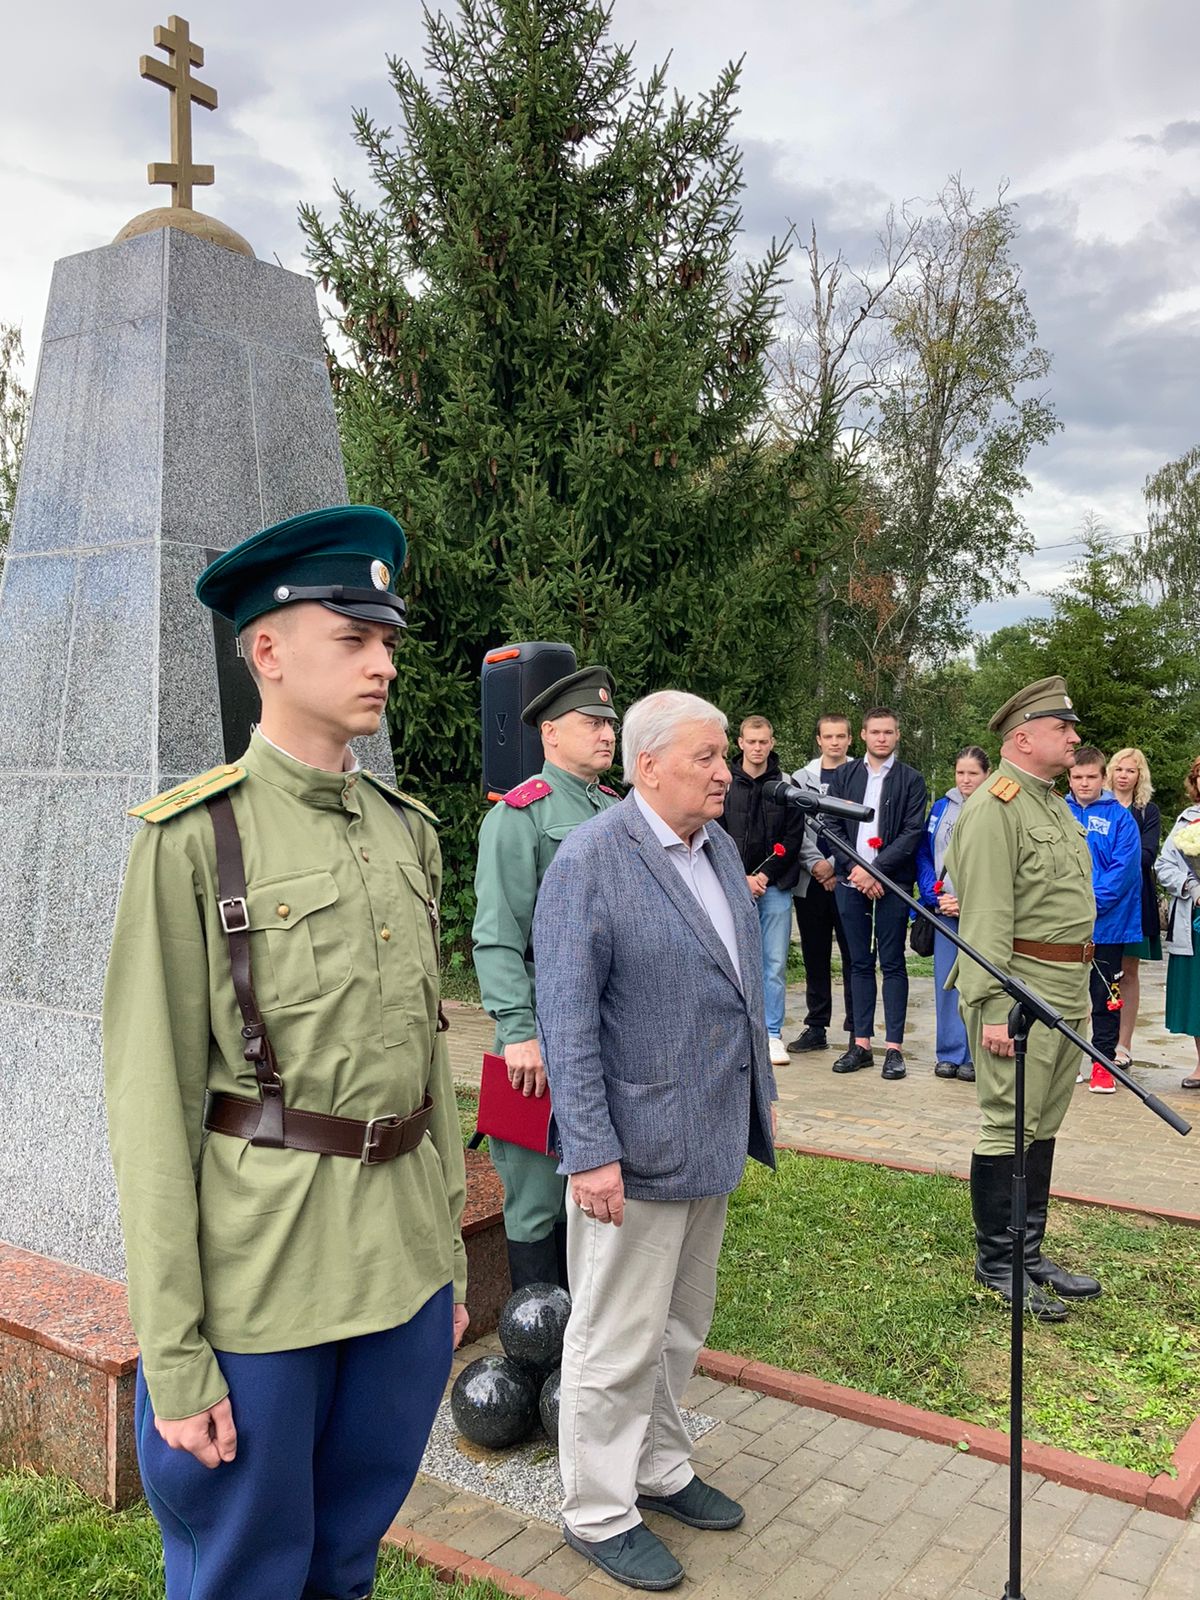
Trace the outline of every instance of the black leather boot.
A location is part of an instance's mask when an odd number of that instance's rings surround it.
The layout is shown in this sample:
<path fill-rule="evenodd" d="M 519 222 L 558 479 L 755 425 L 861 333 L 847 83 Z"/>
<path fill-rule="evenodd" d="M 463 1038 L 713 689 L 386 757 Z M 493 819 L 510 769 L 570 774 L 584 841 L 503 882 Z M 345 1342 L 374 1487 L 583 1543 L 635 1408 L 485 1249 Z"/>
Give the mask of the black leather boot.
<path fill-rule="evenodd" d="M 512 1291 L 533 1283 L 559 1284 L 559 1259 L 554 1231 L 535 1241 L 506 1241 Z"/>
<path fill-rule="evenodd" d="M 1012 1210 L 1012 1179 L 1014 1158 L 1010 1156 L 991 1156 L 974 1153 L 971 1161 L 970 1186 L 977 1250 L 974 1272 L 976 1281 L 996 1293 L 1008 1304 L 1012 1304 L 1013 1284 L 1012 1266 L 1013 1238 L 1009 1230 Z M 1038 1321 L 1061 1322 L 1069 1316 L 1066 1305 L 1026 1278 L 1022 1289 L 1025 1307 Z"/>
<path fill-rule="evenodd" d="M 1033 1141 L 1026 1154 L 1027 1224 L 1025 1259 L 1026 1274 L 1036 1283 L 1043 1285 L 1064 1299 L 1097 1297 L 1102 1291 L 1101 1284 L 1093 1277 L 1069 1273 L 1042 1254 L 1041 1248 L 1046 1228 L 1055 1144 L 1053 1139 Z"/>

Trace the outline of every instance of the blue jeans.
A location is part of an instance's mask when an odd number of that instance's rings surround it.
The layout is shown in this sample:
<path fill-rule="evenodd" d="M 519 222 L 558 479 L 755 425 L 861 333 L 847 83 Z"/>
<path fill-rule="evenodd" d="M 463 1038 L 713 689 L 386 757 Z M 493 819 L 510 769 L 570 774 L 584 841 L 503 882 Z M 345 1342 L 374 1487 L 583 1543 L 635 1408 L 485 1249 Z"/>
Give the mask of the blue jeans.
<path fill-rule="evenodd" d="M 260 1354 L 216 1353 L 229 1389 L 238 1446 L 235 1460 L 210 1470 L 185 1451 L 170 1449 L 159 1435 L 139 1362 L 135 1408 L 136 1448 L 143 1486 L 163 1537 L 167 1600 L 360 1600 L 372 1591 L 379 1543 L 412 1486 L 452 1362 L 452 1288 L 448 1285 L 433 1294 L 408 1322 L 386 1331 L 300 1349 Z"/>
<path fill-rule="evenodd" d="M 960 1013 L 958 992 L 956 988 L 945 990 L 944 985 L 958 954 L 954 945 L 939 932 L 935 932 L 933 963 L 935 995 L 936 1035 L 935 1053 L 937 1061 L 951 1063 L 958 1067 L 972 1061 L 965 1027 Z M 941 919 L 956 933 L 958 928 L 958 918 L 946 917 Z"/>
<path fill-rule="evenodd" d="M 791 929 L 792 905 L 792 892 L 769 886 L 757 900 L 762 950 L 766 1030 L 769 1036 L 780 1037 L 783 1030 L 786 1000 L 786 971 Z"/>
<path fill-rule="evenodd" d="M 905 945 L 908 923 L 908 907 L 895 895 L 886 892 L 881 899 L 873 900 L 847 884 L 839 883 L 835 892 L 851 960 L 854 1037 L 872 1039 L 877 995 L 876 956 L 881 970 L 886 1040 L 898 1046 L 903 1044 L 908 994 Z"/>

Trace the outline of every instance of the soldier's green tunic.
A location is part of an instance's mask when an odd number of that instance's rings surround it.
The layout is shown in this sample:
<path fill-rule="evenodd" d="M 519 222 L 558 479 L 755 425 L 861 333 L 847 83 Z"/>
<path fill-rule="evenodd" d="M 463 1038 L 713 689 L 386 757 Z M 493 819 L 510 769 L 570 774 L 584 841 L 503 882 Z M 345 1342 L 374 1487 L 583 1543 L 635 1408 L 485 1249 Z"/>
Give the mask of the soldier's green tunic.
<path fill-rule="evenodd" d="M 244 846 L 255 987 L 291 1107 L 359 1119 L 416 1111 L 427 1091 L 436 1103 L 430 1134 L 415 1151 L 379 1166 L 287 1149 L 257 1149 L 241 1139 L 202 1130 L 206 1090 L 257 1097 L 253 1069 L 245 1062 L 226 940 L 219 919 L 212 819 L 202 804 L 142 830 L 133 843 L 117 918 L 104 1002 L 105 1073 L 110 1131 L 125 1236 L 131 1308 L 155 1413 L 166 1420 L 195 1415 L 228 1392 L 213 1350 L 254 1353 L 300 1348 L 396 1327 L 452 1279 L 456 1302 L 465 1300 L 466 1266 L 460 1230 L 465 1184 L 462 1144 L 445 1044 L 437 1033 L 438 953 L 428 902 L 440 893 L 440 852 L 429 812 L 407 801 L 410 830 L 366 774 L 325 772 L 294 759 L 255 734 L 241 764 L 249 775 L 229 791 Z"/>
<path fill-rule="evenodd" d="M 521 807 L 498 801 L 481 822 L 475 883 L 477 907 L 473 928 L 474 960 L 484 1007 L 497 1023 L 496 1048 L 537 1038 L 531 935 L 534 909 L 541 880 L 562 839 L 576 826 L 617 802 L 618 796 L 597 781 L 587 782 L 546 761 L 539 776 L 550 792 Z M 561 1213 L 564 1187 L 555 1159 L 493 1139 L 488 1146 L 505 1186 L 505 1225 L 508 1238 L 528 1242 L 545 1236 Z"/>
<path fill-rule="evenodd" d="M 1072 1026 L 1081 1030 L 1089 1013 L 1088 966 L 1045 961 L 1012 952 L 1013 938 L 1058 944 L 1083 944 L 1092 938 L 1095 916 L 1090 857 L 1083 832 L 1053 785 L 1002 759 L 996 772 L 967 799 L 952 837 L 945 863 L 961 905 L 959 932 L 997 966 L 1010 972 L 1048 1000 Z M 976 1071 L 982 1121 L 979 1154 L 1008 1155 L 1014 1148 L 1014 1070 L 1012 1057 L 998 1057 L 982 1048 L 983 1024 L 1005 1024 L 1012 1002 L 995 981 L 967 957 L 958 958 L 945 987 L 957 986 Z M 1025 1142 L 1054 1138 L 1070 1101 L 1079 1057 L 1079 1049 L 1037 1023 L 1029 1032 Z M 1007 801 L 1012 783 L 1020 787 Z"/>

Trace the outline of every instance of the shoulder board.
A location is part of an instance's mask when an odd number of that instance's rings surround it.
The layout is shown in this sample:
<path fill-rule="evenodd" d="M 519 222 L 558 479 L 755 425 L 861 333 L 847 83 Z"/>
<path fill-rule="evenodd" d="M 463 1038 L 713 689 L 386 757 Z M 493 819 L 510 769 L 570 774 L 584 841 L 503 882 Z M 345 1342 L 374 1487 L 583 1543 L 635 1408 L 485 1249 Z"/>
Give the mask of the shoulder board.
<path fill-rule="evenodd" d="M 620 799 L 618 791 L 604 784 L 599 784 L 598 787 L 604 794 Z"/>
<path fill-rule="evenodd" d="M 522 809 L 550 795 L 553 791 L 549 782 L 539 775 L 526 780 L 509 791 L 502 796 L 503 802 L 513 808 Z"/>
<path fill-rule="evenodd" d="M 162 793 L 130 809 L 128 814 L 150 823 L 163 823 L 218 794 L 230 789 L 241 783 L 247 777 L 247 769 L 237 765 L 222 765 Z"/>
<path fill-rule="evenodd" d="M 1020 791 L 1021 787 L 1019 782 L 1002 774 L 998 776 L 989 787 L 988 792 L 1005 804 L 1011 802 Z"/>
<path fill-rule="evenodd" d="M 368 770 L 363 769 L 362 775 L 375 788 L 391 800 L 398 801 L 406 807 L 418 813 L 434 825 L 438 825 L 439 819 L 427 806 L 413 797 L 403 793 Z"/>

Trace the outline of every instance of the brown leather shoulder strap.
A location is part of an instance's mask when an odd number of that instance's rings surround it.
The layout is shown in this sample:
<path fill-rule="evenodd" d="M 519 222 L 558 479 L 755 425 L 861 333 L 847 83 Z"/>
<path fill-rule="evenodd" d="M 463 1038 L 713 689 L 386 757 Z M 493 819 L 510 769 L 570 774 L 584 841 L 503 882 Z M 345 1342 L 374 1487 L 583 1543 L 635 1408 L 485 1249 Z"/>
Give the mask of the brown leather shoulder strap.
<path fill-rule="evenodd" d="M 251 1144 L 279 1149 L 284 1146 L 283 1110 L 284 1100 L 282 1079 L 253 988 L 246 878 L 240 835 L 229 794 L 223 792 L 206 801 L 211 816 L 216 848 L 218 884 L 218 913 L 227 939 L 232 980 L 243 1022 L 244 1058 L 253 1065 L 263 1105 Z"/>

